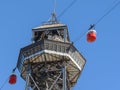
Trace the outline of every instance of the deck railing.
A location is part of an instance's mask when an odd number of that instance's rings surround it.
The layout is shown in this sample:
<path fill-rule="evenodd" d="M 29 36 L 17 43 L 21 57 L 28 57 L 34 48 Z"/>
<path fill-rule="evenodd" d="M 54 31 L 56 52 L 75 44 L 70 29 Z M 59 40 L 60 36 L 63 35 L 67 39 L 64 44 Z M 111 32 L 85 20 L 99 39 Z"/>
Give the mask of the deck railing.
<path fill-rule="evenodd" d="M 25 58 L 30 56 L 31 55 L 32 55 L 41 51 L 45 50 L 56 51 L 54 52 L 64 53 L 70 55 L 71 58 L 72 56 L 72 58 L 79 66 L 79 67 L 83 68 L 83 67 L 85 63 L 85 59 L 78 51 L 71 43 L 67 43 L 55 41 L 49 40 L 42 40 L 36 43 L 34 43 L 30 45 L 23 48 L 21 48 L 18 60 L 18 62 L 17 66 L 20 72 L 24 63 Z"/>

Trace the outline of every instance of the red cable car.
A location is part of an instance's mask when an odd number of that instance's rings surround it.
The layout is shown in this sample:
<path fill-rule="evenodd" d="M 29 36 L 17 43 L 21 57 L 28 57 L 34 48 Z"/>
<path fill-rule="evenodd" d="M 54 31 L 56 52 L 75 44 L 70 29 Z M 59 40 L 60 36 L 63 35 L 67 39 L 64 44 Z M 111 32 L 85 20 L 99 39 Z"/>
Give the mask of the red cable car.
<path fill-rule="evenodd" d="M 17 76 L 15 74 L 11 74 L 13 75 L 10 75 L 9 80 L 10 85 L 11 84 L 15 84 L 17 79 Z"/>
<path fill-rule="evenodd" d="M 90 42 L 94 42 L 96 39 L 96 31 L 93 29 L 92 29 L 88 31 L 87 34 L 87 41 Z"/>

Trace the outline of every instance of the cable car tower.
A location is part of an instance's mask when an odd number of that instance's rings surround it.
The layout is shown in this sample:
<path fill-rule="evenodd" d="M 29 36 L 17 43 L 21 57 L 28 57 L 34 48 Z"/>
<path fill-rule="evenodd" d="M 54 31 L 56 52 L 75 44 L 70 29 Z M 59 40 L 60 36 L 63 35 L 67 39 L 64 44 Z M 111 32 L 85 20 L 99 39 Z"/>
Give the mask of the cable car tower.
<path fill-rule="evenodd" d="M 76 83 L 85 64 L 85 59 L 74 46 L 70 40 L 69 38 L 68 29 L 66 25 L 59 23 L 56 17 L 56 13 L 52 13 L 52 17 L 51 18 L 48 22 L 43 24 L 43 25 L 33 28 L 32 31 L 33 37 L 32 35 L 33 40 L 31 44 L 22 48 L 21 47 L 20 53 L 18 59 L 17 67 L 21 75 L 21 76 L 26 82 L 25 90 L 71 90 L 72 88 Z"/>

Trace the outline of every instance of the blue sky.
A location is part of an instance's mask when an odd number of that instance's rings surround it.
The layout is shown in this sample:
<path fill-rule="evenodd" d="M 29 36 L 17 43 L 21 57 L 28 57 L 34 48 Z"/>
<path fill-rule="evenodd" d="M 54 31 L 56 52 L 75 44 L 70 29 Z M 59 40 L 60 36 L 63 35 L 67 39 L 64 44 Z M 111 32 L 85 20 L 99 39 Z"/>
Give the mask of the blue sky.
<path fill-rule="evenodd" d="M 100 22 L 97 24 L 95 28 L 97 32 L 97 40 L 93 43 L 88 43 L 86 40 L 86 35 L 78 39 L 78 41 L 74 44 L 77 49 L 81 52 L 86 59 L 86 64 L 82 73 L 78 81 L 73 90 L 120 90 L 120 5 L 119 5 Z M 48 21 L 53 10 L 54 5 L 53 4 L 53 0 L 0 0 L 0 55 L 0 78 L 1 76 L 0 83 L 0 88 L 4 82 L 9 76 L 11 73 L 17 62 L 18 57 L 20 48 L 21 48 L 30 44 L 31 42 L 31 38 L 32 34 L 31 29 L 37 26 L 41 25 L 42 22 L 47 21 Z M 88 30 L 90 24 L 92 24 L 96 23 L 98 19 L 102 16 L 112 7 L 120 0 L 77 0 L 77 1 L 64 15 L 59 18 L 58 19 L 62 22 L 60 23 L 66 24 L 68 25 L 70 37 L 71 41 L 75 41 L 78 36 L 83 35 L 81 34 Z M 18 75 L 17 83 L 14 85 L 9 85 L 7 82 L 1 90 L 24 90 L 25 84 L 24 79 L 23 81 L 20 77 L 20 73 L 16 70 L 17 77 Z M 57 0 L 56 11 L 57 15 L 58 15 L 73 1 L 71 0 Z"/>

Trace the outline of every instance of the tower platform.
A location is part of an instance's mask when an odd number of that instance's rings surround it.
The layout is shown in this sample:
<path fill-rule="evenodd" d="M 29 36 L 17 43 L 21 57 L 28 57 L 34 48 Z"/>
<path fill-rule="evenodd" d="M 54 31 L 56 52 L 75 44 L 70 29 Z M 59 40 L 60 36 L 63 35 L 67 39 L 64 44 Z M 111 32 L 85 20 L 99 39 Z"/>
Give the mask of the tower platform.
<path fill-rule="evenodd" d="M 84 67 L 86 61 L 85 59 L 74 46 L 70 41 L 69 37 L 68 32 L 67 26 L 63 24 L 52 24 L 48 25 L 43 25 L 39 27 L 33 28 L 33 43 L 25 47 L 21 48 L 18 60 L 17 67 L 21 74 L 21 76 L 27 83 L 27 87 L 29 86 L 34 90 L 71 90 L 71 86 L 72 88 L 76 83 Z M 29 80 L 28 76 L 32 77 Z M 29 89 L 24 89 L 27 90 Z"/>

